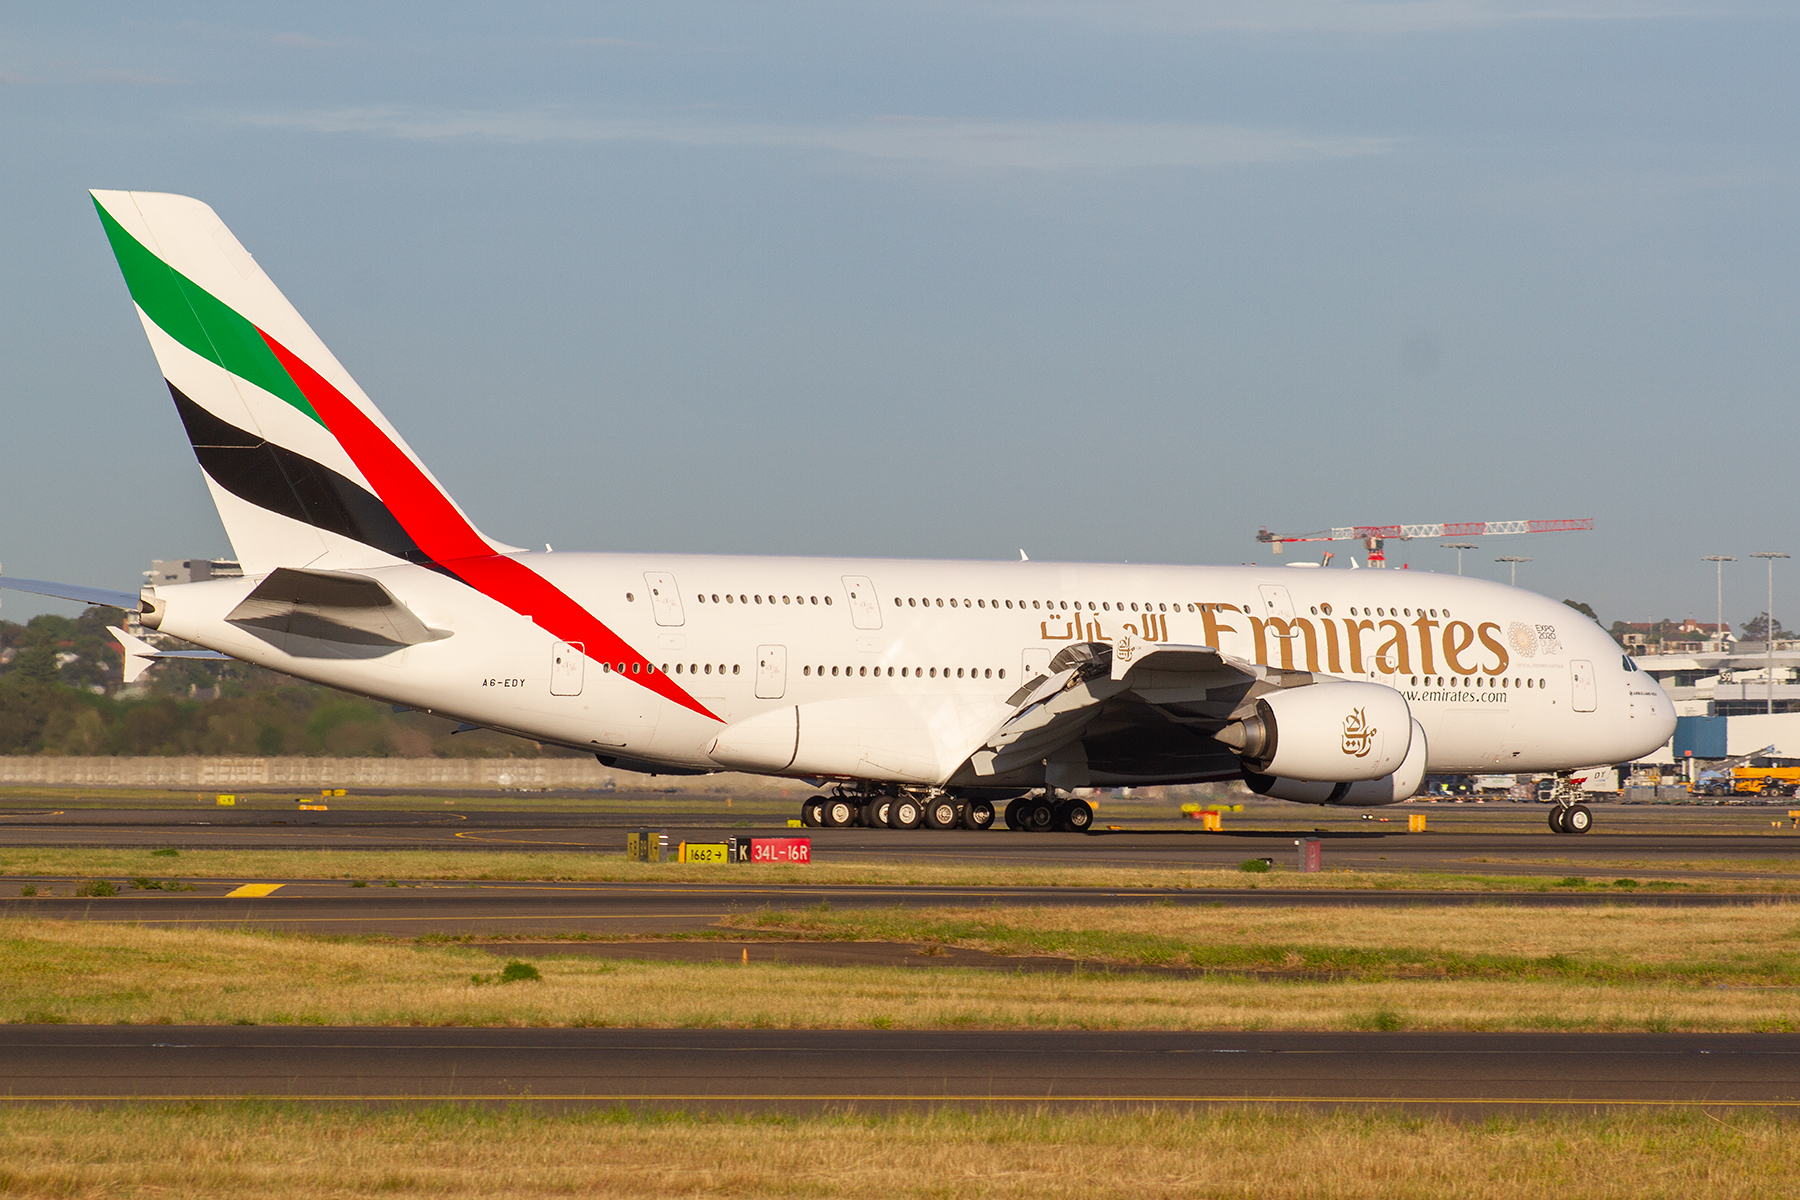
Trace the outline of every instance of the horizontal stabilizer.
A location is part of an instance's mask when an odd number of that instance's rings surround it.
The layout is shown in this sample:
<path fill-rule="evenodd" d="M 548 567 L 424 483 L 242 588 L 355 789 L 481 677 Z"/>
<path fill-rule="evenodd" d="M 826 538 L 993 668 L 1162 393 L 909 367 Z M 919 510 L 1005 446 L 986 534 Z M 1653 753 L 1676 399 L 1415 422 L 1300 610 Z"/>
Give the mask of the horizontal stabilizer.
<path fill-rule="evenodd" d="M 117 627 L 108 627 L 108 631 L 120 644 L 124 652 L 123 682 L 128 684 L 136 681 L 154 662 L 169 659 L 229 661 L 230 656 L 211 650 L 163 650 Z"/>
<path fill-rule="evenodd" d="M 91 604 L 114 607 L 133 612 L 140 610 L 140 598 L 138 594 L 55 582 L 7 577 L 0 577 L 0 587 L 13 590 Z"/>

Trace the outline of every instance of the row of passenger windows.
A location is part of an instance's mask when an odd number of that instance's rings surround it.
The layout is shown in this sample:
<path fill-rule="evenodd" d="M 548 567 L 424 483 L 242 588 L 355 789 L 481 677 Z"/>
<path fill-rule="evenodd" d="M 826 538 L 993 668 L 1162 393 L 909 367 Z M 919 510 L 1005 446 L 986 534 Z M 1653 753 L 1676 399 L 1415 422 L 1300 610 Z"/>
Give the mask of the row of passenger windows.
<path fill-rule="evenodd" d="M 672 671 L 669 663 L 663 663 L 660 668 L 663 674 L 714 674 L 723 675 L 727 673 L 727 664 L 674 664 Z M 622 663 L 602 663 L 601 665 L 603 673 L 637 674 L 641 673 L 654 674 L 659 670 L 657 664 L 637 663 Z M 741 664 L 730 664 L 729 673 L 735 676 L 741 672 Z"/>
<path fill-rule="evenodd" d="M 803 675 L 810 676 L 816 673 L 820 677 L 826 676 L 828 671 L 830 676 L 881 677 L 895 677 L 897 668 L 889 667 L 818 666 L 814 667 L 809 665 L 803 667 Z M 966 668 L 954 668 L 954 678 L 987 679 L 1006 679 L 1006 669 L 980 668 Z M 903 667 L 898 669 L 899 678 L 939 678 L 941 668 L 911 668 Z M 941 670 L 941 678 L 952 678 L 952 668 L 944 666 Z"/>
<path fill-rule="evenodd" d="M 1423 686 L 1492 687 L 1509 688 L 1509 680 L 1503 677 L 1496 680 L 1480 676 L 1462 678 L 1459 686 L 1458 677 L 1449 677 L 1446 684 L 1446 677 L 1436 677 L 1434 685 L 1433 677 L 1427 676 L 1422 679 Z M 1534 680 L 1528 678 L 1522 679 L 1515 677 L 1510 680 L 1510 687 L 1541 688 L 1546 687 L 1546 680 L 1542 678 Z M 1419 686 L 1422 678 L 1415 676 L 1411 678 L 1411 686 Z M 1376 674 L 1371 672 L 1369 678 L 1377 678 Z"/>
<path fill-rule="evenodd" d="M 718 603 L 767 604 L 772 605 L 778 602 L 775 594 L 733 594 L 699 593 L 696 598 L 699 603 Z M 805 596 L 794 594 L 784 594 L 778 597 L 781 604 L 820 605 L 831 606 L 833 602 L 831 596 Z"/>
<path fill-rule="evenodd" d="M 1139 602 L 1060 601 L 977 599 L 894 597 L 895 607 L 949 607 L 1036 610 L 1069 611 L 1073 602 L 1074 611 L 1140 612 Z M 832 596 L 785 594 L 734 594 L 700 593 L 695 596 L 698 603 L 733 604 L 833 605 Z M 1413 616 L 1413 609 L 1374 608 L 1351 606 L 1348 611 L 1350 616 Z M 1174 602 L 1172 612 L 1198 612 L 1214 606 Z M 1142 602 L 1142 612 L 1169 612 L 1172 608 L 1167 602 Z M 1333 612 L 1332 605 L 1326 603 L 1311 607 L 1311 614 L 1330 616 Z M 1439 618 L 1440 610 L 1422 608 L 1417 615 Z M 627 602 L 635 602 L 635 594 L 627 592 Z M 1446 608 L 1440 615 L 1447 620 L 1451 615 Z M 1246 601 L 1244 612 L 1251 611 L 1252 606 Z"/>
<path fill-rule="evenodd" d="M 895 607 L 920 607 L 979 608 L 1066 611 L 1073 605 L 1074 610 L 1101 611 L 1140 612 L 1140 605 L 1135 602 L 1109 602 L 1040 600 L 984 600 L 930 598 L 894 597 Z M 1172 611 L 1168 603 L 1142 602 L 1142 612 Z M 1180 612 L 1184 608 L 1181 602 L 1174 602 L 1173 611 Z M 1185 610 L 1192 612 L 1197 610 L 1197 606 L 1189 603 Z"/>

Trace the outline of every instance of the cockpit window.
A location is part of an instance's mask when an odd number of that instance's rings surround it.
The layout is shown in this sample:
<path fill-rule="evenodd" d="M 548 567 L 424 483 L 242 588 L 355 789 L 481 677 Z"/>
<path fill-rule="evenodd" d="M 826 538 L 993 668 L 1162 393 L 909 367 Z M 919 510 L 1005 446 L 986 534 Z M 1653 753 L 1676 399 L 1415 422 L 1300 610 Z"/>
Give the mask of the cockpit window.
<path fill-rule="evenodd" d="M 1627 672 L 1635 672 L 1641 669 L 1629 655 L 1622 656 L 1623 669 Z"/>

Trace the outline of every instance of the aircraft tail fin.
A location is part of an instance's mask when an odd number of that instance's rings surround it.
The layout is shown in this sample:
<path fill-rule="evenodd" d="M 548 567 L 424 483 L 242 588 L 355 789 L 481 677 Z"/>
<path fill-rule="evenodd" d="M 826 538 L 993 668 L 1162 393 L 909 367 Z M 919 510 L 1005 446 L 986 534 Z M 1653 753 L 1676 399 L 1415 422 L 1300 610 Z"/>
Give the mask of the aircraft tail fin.
<path fill-rule="evenodd" d="M 431 565 L 508 551 L 481 534 L 209 206 L 193 198 L 161 193 L 94 190 L 92 198 L 233 546 L 247 573 L 262 574 L 282 566 L 375 566 L 398 560 Z"/>

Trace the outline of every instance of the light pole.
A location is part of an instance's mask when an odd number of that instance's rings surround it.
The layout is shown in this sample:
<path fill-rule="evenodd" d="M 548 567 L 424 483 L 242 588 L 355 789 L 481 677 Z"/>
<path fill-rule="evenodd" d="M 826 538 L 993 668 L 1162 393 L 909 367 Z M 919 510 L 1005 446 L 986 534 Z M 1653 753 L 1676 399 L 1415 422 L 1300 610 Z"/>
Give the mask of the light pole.
<path fill-rule="evenodd" d="M 1532 561 L 1531 557 L 1511 556 L 1500 556 L 1493 561 L 1510 564 L 1511 570 L 1511 585 L 1516 587 L 1516 570 L 1519 563 Z"/>
<path fill-rule="evenodd" d="M 1456 543 L 1441 543 L 1440 548 L 1455 549 L 1458 553 L 1458 569 L 1457 573 L 1460 577 L 1463 572 L 1463 551 L 1477 549 L 1477 544 L 1458 542 Z"/>
<path fill-rule="evenodd" d="M 1719 640 L 1721 650 L 1723 650 L 1722 593 L 1722 563 L 1729 561 L 1738 561 L 1734 556 L 1704 556 L 1703 561 L 1710 561 L 1716 563 L 1717 579 L 1717 612 L 1715 630 L 1715 639 Z"/>
<path fill-rule="evenodd" d="M 1772 600 L 1773 594 L 1772 576 L 1774 559 L 1786 559 L 1791 556 L 1784 552 L 1753 552 L 1750 556 L 1767 560 L 1768 570 L 1768 609 L 1765 614 L 1766 619 L 1765 640 L 1766 650 L 1767 714 L 1773 714 L 1773 652 L 1775 625 Z"/>

